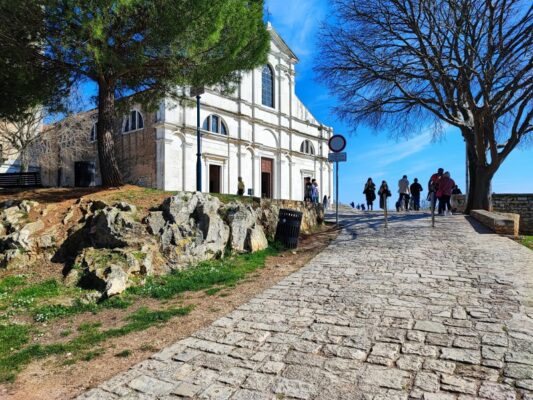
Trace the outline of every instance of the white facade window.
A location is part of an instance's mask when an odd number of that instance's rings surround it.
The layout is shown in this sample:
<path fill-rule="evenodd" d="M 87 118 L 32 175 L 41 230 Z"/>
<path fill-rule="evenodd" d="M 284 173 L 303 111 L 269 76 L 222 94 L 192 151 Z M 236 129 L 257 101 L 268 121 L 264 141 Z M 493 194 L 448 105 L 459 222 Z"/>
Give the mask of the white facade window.
<path fill-rule="evenodd" d="M 90 135 L 89 139 L 91 143 L 96 142 L 97 140 L 97 136 L 98 122 L 94 122 L 91 129 L 90 134 Z"/>
<path fill-rule="evenodd" d="M 220 116 L 214 114 L 209 116 L 204 120 L 203 127 L 204 130 L 215 133 L 220 133 L 224 135 L 228 135 L 228 131 L 227 126 Z"/>
<path fill-rule="evenodd" d="M 262 74 L 262 104 L 269 107 L 274 108 L 274 74 L 273 70 L 271 66 L 267 64 L 263 67 Z"/>
<path fill-rule="evenodd" d="M 315 150 L 313 144 L 308 140 L 304 140 L 302 143 L 300 148 L 300 152 L 311 155 L 315 155 Z"/>
<path fill-rule="evenodd" d="M 144 122 L 142 114 L 140 112 L 136 110 L 132 110 L 126 120 L 123 132 L 125 132 L 124 133 L 142 129 L 144 128 Z"/>

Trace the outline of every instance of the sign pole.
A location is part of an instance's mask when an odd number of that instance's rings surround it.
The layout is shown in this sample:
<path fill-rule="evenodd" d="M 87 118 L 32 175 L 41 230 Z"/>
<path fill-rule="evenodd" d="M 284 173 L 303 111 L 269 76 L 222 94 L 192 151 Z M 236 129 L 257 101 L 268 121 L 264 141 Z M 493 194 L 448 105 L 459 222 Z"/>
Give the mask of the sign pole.
<path fill-rule="evenodd" d="M 338 181 L 339 175 L 339 163 L 337 160 L 336 165 L 336 193 L 335 197 L 336 201 L 336 226 L 340 225 L 339 224 L 339 219 L 338 208 L 339 200 L 338 196 L 339 190 L 339 179 Z"/>
<path fill-rule="evenodd" d="M 388 226 L 388 199 L 387 194 L 385 194 L 383 202 L 384 202 L 384 212 L 385 224 L 385 228 L 389 227 Z"/>
<path fill-rule="evenodd" d="M 336 212 L 335 210 L 336 218 L 336 226 L 339 227 L 339 215 L 338 211 L 339 199 L 339 162 L 343 162 L 347 161 L 347 157 L 345 152 L 342 151 L 346 148 L 347 143 L 345 137 L 341 135 L 335 135 L 330 138 L 328 142 L 328 146 L 331 152 L 328 156 L 328 162 L 335 162 L 336 175 L 335 186 L 335 194 Z"/>
<path fill-rule="evenodd" d="M 432 226 L 434 229 L 435 225 L 435 202 L 436 204 L 435 197 L 435 192 L 433 191 L 432 190 L 430 199 L 431 203 L 431 210 Z"/>

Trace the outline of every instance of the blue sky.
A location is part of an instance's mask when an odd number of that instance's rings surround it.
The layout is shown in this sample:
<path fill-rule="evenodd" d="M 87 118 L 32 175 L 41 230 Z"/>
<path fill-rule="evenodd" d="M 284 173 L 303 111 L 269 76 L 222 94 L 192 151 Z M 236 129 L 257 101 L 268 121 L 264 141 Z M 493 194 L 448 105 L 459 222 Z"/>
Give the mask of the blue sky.
<path fill-rule="evenodd" d="M 417 177 L 425 185 L 431 174 L 441 166 L 450 172 L 463 191 L 465 186 L 465 152 L 464 141 L 456 129 L 450 128 L 444 137 L 434 142 L 429 132 L 421 132 L 409 140 L 392 140 L 388 131 L 376 133 L 362 126 L 353 134 L 352 129 L 337 118 L 332 111 L 337 99 L 330 95 L 325 87 L 319 84 L 313 71 L 313 65 L 317 52 L 317 32 L 321 22 L 328 16 L 328 0 L 266 0 L 270 14 L 269 19 L 274 27 L 300 59 L 300 63 L 296 68 L 296 88 L 297 94 L 319 121 L 334 128 L 335 132 L 345 134 L 348 140 L 348 162 L 340 165 L 340 201 L 361 203 L 365 200 L 362 194 L 364 182 L 370 176 L 376 181 L 386 180 L 396 188 L 396 182 L 405 174 L 411 179 Z M 533 193 L 533 146 L 515 150 L 503 164 L 493 180 L 493 191 L 497 193 Z"/>

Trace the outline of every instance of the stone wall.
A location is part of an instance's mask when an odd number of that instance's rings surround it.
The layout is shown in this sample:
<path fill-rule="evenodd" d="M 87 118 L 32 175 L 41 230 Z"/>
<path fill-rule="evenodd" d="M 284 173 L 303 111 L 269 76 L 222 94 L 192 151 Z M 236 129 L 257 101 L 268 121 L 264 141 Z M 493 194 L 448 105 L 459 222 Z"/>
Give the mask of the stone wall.
<path fill-rule="evenodd" d="M 533 194 L 493 194 L 492 198 L 493 206 L 493 210 L 497 212 L 514 213 L 520 215 L 520 234 L 533 235 Z"/>
<path fill-rule="evenodd" d="M 469 215 L 496 233 L 506 235 L 517 237 L 519 233 L 520 216 L 517 214 L 492 212 L 484 210 L 472 210 Z"/>
<path fill-rule="evenodd" d="M 310 233 L 317 227 L 323 223 L 324 219 L 324 211 L 322 205 L 299 201 L 289 200 L 278 200 L 262 199 L 256 198 L 254 201 L 254 207 L 260 207 L 262 211 L 262 224 L 268 237 L 273 238 L 275 234 L 280 209 L 289 209 L 298 211 L 303 213 L 302 219 L 301 230 L 302 233 Z"/>

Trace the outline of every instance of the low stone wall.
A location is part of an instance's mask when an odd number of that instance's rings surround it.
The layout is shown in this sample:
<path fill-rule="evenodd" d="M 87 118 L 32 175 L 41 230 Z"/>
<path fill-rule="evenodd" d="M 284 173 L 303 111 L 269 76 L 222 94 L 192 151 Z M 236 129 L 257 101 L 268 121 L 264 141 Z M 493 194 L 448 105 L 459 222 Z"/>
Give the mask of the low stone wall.
<path fill-rule="evenodd" d="M 485 210 L 472 210 L 470 214 L 472 217 L 496 233 L 506 235 L 518 236 L 519 230 L 520 217 L 518 214 L 490 212 Z"/>
<path fill-rule="evenodd" d="M 514 213 L 520 215 L 520 234 L 533 235 L 533 194 L 492 194 L 493 211 L 497 212 Z"/>
<path fill-rule="evenodd" d="M 292 209 L 303 213 L 302 219 L 301 232 L 304 233 L 310 233 L 318 226 L 324 222 L 324 211 L 322 205 L 299 201 L 287 200 L 280 200 L 260 199 L 254 199 L 254 207 L 260 207 L 262 211 L 262 224 L 266 232 L 267 236 L 273 238 L 275 234 L 280 209 Z"/>

